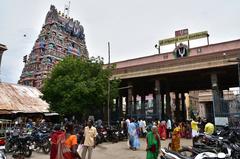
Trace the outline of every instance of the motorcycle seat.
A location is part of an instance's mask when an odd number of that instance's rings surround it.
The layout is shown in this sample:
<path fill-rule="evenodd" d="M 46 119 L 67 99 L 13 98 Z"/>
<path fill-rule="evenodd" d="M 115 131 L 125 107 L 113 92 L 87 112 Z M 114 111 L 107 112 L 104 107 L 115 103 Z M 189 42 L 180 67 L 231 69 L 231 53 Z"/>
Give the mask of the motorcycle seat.
<path fill-rule="evenodd" d="M 238 144 L 233 144 L 232 146 L 235 151 L 239 151 L 240 153 L 240 146 L 236 145 Z"/>
<path fill-rule="evenodd" d="M 206 146 L 206 145 L 202 143 L 196 142 L 195 144 L 194 142 L 194 147 L 202 147 Z"/>
<path fill-rule="evenodd" d="M 29 136 L 21 136 L 17 139 L 22 140 L 26 140 L 30 138 Z"/>
<path fill-rule="evenodd" d="M 171 153 L 177 156 L 182 159 L 192 159 L 192 157 L 188 157 L 181 154 L 177 152 L 171 150 L 165 149 L 167 153 L 168 152 Z"/>

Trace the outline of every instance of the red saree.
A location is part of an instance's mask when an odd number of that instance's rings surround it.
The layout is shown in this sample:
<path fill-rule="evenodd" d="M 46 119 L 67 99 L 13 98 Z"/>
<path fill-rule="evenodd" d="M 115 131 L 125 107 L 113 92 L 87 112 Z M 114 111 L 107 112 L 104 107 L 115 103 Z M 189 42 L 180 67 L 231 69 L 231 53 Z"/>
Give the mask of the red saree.
<path fill-rule="evenodd" d="M 166 124 L 165 124 L 161 122 L 158 128 L 159 134 L 161 139 L 164 140 L 165 140 L 167 136 L 166 129 Z"/>

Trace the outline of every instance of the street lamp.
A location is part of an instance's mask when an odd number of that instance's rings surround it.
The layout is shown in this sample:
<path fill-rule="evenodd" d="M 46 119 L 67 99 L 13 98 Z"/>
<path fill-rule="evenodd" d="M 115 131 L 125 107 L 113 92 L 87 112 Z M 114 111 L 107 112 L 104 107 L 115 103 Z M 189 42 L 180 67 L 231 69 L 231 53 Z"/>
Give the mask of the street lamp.
<path fill-rule="evenodd" d="M 158 54 L 160 54 L 160 44 L 156 44 L 155 47 L 157 50 L 158 48 Z"/>
<path fill-rule="evenodd" d="M 108 89 L 107 93 L 108 91 L 107 95 L 108 93 L 107 102 L 107 112 L 108 116 L 107 114 L 108 118 L 107 121 L 108 119 L 108 126 L 110 126 L 110 86 L 111 88 L 110 83 L 110 79 L 108 79 Z M 110 67 L 110 42 L 108 42 L 108 70 Z"/>
<path fill-rule="evenodd" d="M 7 50 L 7 47 L 5 45 L 1 44 L 0 45 L 0 83 L 1 81 L 1 63 L 3 52 Z"/>
<path fill-rule="evenodd" d="M 228 60 L 228 62 L 237 62 L 238 76 L 238 86 L 239 90 L 238 88 L 238 94 L 240 94 L 240 57 L 237 58 L 233 60 Z"/>

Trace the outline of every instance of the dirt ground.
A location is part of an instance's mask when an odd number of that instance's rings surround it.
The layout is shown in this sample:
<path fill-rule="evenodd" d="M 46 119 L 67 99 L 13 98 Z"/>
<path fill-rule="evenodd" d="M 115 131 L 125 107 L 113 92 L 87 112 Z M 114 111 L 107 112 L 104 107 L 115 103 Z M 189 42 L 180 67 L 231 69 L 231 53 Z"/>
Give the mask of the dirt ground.
<path fill-rule="evenodd" d="M 94 149 L 92 159 L 145 159 L 146 157 L 146 150 L 145 152 L 146 147 L 146 143 L 144 139 L 140 139 L 141 143 L 141 147 L 137 151 L 133 151 L 129 149 L 128 150 L 127 141 L 115 143 L 114 144 L 110 143 L 104 143 L 100 145 L 99 145 Z M 31 157 L 31 159 L 49 159 L 49 155 L 44 155 L 46 154 L 34 152 Z M 184 146 L 191 145 L 192 141 L 193 140 L 181 139 L 181 145 L 186 145 Z M 161 141 L 162 148 L 163 147 L 167 147 L 170 140 L 165 140 L 167 141 Z"/>

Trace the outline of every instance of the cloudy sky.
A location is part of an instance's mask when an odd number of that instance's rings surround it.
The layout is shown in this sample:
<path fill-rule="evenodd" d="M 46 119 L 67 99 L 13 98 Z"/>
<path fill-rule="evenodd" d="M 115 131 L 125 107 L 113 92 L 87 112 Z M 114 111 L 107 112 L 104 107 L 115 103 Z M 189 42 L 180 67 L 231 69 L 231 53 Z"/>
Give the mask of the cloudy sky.
<path fill-rule="evenodd" d="M 216 43 L 231 40 L 240 39 L 240 0 L 203 0 L 199 1 L 193 0 L 104 0 L 71 0 L 70 16 L 80 21 L 85 30 L 86 42 L 90 56 L 102 56 L 107 61 L 107 42 L 110 41 L 111 45 L 111 61 L 116 61 L 156 54 L 157 50 L 154 47 L 158 40 L 175 36 L 173 31 L 188 28 L 190 33 L 202 31 L 208 31 L 210 35 L 210 43 Z M 0 11 L 0 43 L 7 45 L 8 49 L 3 56 L 1 77 L 3 82 L 17 83 L 23 68 L 22 57 L 30 53 L 36 39 L 40 31 L 51 4 L 55 5 L 57 9 L 63 11 L 64 5 L 68 3 L 68 0 L 1 0 Z M 207 44 L 205 39 L 192 42 L 190 47 Z M 163 51 L 172 51 L 174 46 L 163 47 Z"/>

